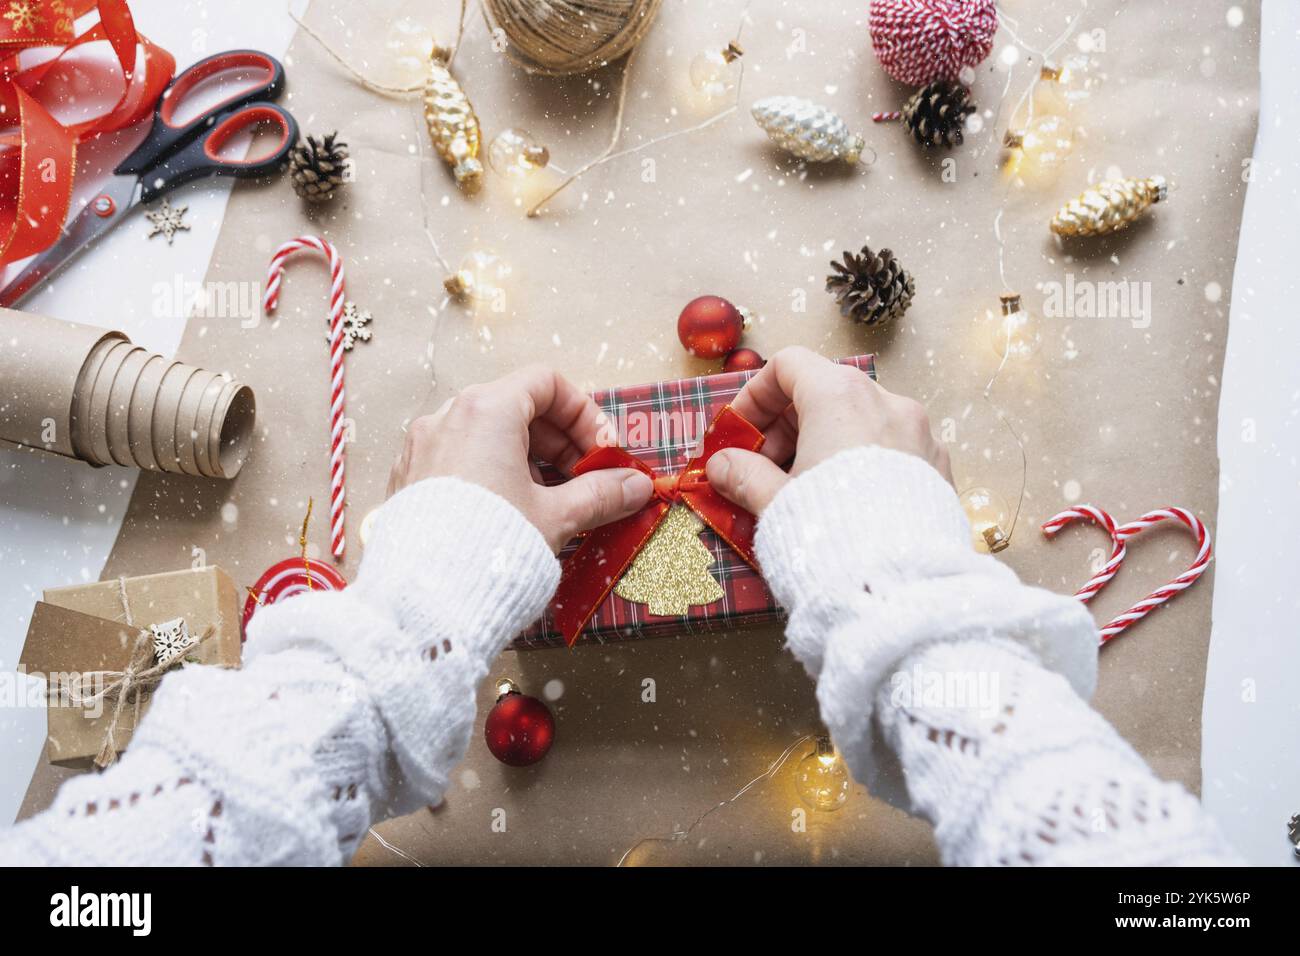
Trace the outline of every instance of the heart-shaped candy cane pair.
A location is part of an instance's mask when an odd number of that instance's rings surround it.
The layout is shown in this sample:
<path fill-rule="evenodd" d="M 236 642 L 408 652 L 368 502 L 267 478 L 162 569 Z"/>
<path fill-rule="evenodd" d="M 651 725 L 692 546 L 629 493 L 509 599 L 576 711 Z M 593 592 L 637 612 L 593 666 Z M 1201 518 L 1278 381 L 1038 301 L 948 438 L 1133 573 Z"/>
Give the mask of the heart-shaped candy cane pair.
<path fill-rule="evenodd" d="M 1121 633 L 1178 593 L 1190 587 L 1204 572 L 1212 557 L 1211 539 L 1207 528 L 1195 515 L 1183 508 L 1173 507 L 1151 511 L 1132 522 L 1118 526 L 1106 511 L 1091 505 L 1080 505 L 1062 512 L 1047 520 L 1042 526 L 1043 533 L 1051 538 L 1073 521 L 1088 519 L 1103 527 L 1112 537 L 1112 553 L 1100 570 L 1074 594 L 1080 601 L 1087 603 L 1114 577 L 1125 558 L 1128 540 L 1164 520 L 1177 520 L 1196 536 L 1198 551 L 1193 563 L 1177 577 L 1113 619 L 1101 629 L 1100 643 L 1104 644 Z"/>

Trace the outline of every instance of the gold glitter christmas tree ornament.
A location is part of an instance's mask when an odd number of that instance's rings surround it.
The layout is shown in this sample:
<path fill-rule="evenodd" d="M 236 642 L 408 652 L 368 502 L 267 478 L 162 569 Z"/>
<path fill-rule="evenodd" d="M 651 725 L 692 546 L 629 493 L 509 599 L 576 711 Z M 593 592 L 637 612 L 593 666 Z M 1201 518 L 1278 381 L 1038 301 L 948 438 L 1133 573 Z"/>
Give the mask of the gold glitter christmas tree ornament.
<path fill-rule="evenodd" d="M 429 74 L 424 89 L 425 119 L 433 146 L 443 160 L 450 166 L 458 184 L 468 193 L 476 192 L 481 184 L 483 166 L 479 159 L 481 136 L 479 120 L 466 94 L 447 66 L 451 55 L 449 50 L 436 46 L 432 51 Z"/>
<path fill-rule="evenodd" d="M 705 525 L 688 506 L 678 504 L 670 510 L 614 589 L 615 594 L 629 601 L 646 604 L 650 613 L 657 615 L 684 615 L 694 605 L 710 604 L 722 598 L 725 593 L 708 569 L 714 562 L 713 554 L 698 538 Z"/>
<path fill-rule="evenodd" d="M 1166 199 L 1168 186 L 1165 179 L 1159 175 L 1145 179 L 1131 178 L 1108 181 L 1092 187 L 1061 208 L 1051 221 L 1050 230 L 1057 235 L 1064 237 L 1093 236 L 1116 232 L 1127 227 L 1152 205 Z"/>

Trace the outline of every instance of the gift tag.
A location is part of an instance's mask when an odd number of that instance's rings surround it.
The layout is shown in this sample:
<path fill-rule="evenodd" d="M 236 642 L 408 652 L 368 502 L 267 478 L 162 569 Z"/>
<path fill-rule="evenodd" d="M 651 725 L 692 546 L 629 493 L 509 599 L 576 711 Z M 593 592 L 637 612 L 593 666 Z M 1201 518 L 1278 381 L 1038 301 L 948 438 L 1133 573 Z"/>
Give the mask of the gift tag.
<path fill-rule="evenodd" d="M 699 540 L 704 524 L 688 506 L 678 504 L 670 510 L 614 589 L 614 593 L 626 600 L 647 605 L 649 613 L 662 616 L 687 614 L 691 606 L 712 604 L 726 594 L 708 569 L 714 562 L 714 554 Z"/>

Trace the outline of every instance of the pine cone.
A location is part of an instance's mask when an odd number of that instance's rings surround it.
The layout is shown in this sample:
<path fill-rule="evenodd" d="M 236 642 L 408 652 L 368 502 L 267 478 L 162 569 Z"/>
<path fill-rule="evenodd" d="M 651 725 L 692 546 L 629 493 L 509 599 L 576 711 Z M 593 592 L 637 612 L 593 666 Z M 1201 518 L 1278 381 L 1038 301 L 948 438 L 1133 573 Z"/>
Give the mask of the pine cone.
<path fill-rule="evenodd" d="M 346 143 L 336 142 L 337 132 L 325 136 L 320 142 L 314 136 L 308 136 L 305 144 L 296 146 L 290 153 L 289 168 L 293 188 L 298 195 L 310 202 L 321 202 L 332 198 L 335 189 L 345 182 L 345 165 L 348 158 Z"/>
<path fill-rule="evenodd" d="M 916 140 L 924 146 L 953 146 L 962 144 L 965 118 L 977 108 L 970 101 L 970 91 L 962 84 L 941 80 L 930 83 L 911 97 L 903 107 L 902 118 Z"/>
<path fill-rule="evenodd" d="M 843 316 L 868 325 L 882 324 L 899 316 L 907 309 L 915 292 L 913 276 L 902 268 L 890 249 L 882 249 L 875 255 L 867 245 L 856 256 L 845 250 L 842 261 L 831 261 L 834 274 L 827 276 L 826 290 L 834 294 Z"/>

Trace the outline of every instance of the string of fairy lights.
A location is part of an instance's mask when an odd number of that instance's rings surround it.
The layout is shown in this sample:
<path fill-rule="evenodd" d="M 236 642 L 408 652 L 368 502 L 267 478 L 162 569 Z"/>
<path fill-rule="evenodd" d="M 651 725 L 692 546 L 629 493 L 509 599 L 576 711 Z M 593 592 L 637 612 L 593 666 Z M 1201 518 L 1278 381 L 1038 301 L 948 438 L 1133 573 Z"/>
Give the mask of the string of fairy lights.
<path fill-rule="evenodd" d="M 995 110 L 986 147 L 996 144 L 1003 150 L 1002 172 L 1006 181 L 1001 202 L 993 221 L 998 273 L 1002 288 L 996 317 L 990 311 L 992 344 L 1000 360 L 980 395 L 1015 443 L 1020 461 L 1019 487 L 1013 507 L 999 494 L 983 484 L 965 488 L 959 496 L 970 520 L 975 548 L 988 552 L 1000 552 L 1010 545 L 1028 490 L 1028 453 L 1023 439 L 1006 411 L 993 397 L 993 389 L 1010 362 L 1021 361 L 1037 353 L 1043 341 L 1040 317 L 1025 308 L 1020 294 L 1008 280 L 1006 270 L 1006 240 L 1002 225 L 1010 190 L 1016 187 L 1040 187 L 1051 182 L 1073 149 L 1072 115 L 1091 95 L 1101 79 L 1094 59 L 1081 50 L 1056 64 L 1053 59 L 1075 35 L 1087 10 L 1087 0 L 1083 0 L 1060 34 L 1039 51 L 1022 37 L 1019 20 L 1000 9 L 999 21 L 1013 41 L 999 52 L 999 65 L 1005 68 L 1007 79 Z M 997 132 L 1019 62 L 1026 53 L 1029 66 L 1039 65 L 1007 116 L 1008 127 L 999 139 Z M 971 117 L 967 124 L 983 124 L 982 118 Z"/>

